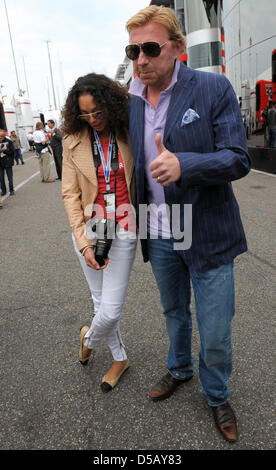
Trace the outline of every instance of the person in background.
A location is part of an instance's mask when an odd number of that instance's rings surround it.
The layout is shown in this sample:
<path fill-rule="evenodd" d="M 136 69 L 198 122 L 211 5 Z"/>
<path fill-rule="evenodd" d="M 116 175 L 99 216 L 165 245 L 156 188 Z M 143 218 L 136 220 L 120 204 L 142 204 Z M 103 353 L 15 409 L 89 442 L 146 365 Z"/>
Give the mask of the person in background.
<path fill-rule="evenodd" d="M 13 178 L 13 170 L 12 168 L 14 164 L 14 148 L 12 140 L 6 137 L 6 133 L 4 130 L 0 130 L 0 173 L 1 195 L 5 196 L 7 191 L 5 181 L 5 177 L 4 173 L 6 172 L 8 178 L 10 195 L 12 196 L 14 195 Z"/>
<path fill-rule="evenodd" d="M 271 148 L 276 148 L 276 111 L 275 107 L 276 103 L 274 100 L 269 103 L 269 107 L 267 115 L 267 123 L 269 138 L 268 147 Z"/>
<path fill-rule="evenodd" d="M 63 127 L 64 140 L 63 146 L 62 197 L 71 228 L 74 247 L 89 286 L 94 305 L 94 317 L 90 326 L 83 326 L 80 331 L 80 341 L 79 360 L 83 365 L 87 364 L 93 349 L 98 347 L 101 340 L 106 339 L 113 358 L 113 365 L 101 380 L 101 388 L 104 393 L 114 389 L 122 375 L 129 367 L 129 361 L 120 331 L 120 322 L 130 274 L 135 255 L 137 241 L 135 217 L 131 210 L 135 200 L 135 184 L 133 160 L 129 142 L 127 108 L 129 97 L 127 90 L 118 83 L 103 75 L 91 73 L 78 79 L 68 94 L 63 113 L 64 122 Z M 101 227 L 113 227 L 116 223 L 116 233 L 111 229 L 106 235 L 98 233 Z M 87 229 L 87 222 L 92 222 L 94 231 L 90 233 Z M 102 256 L 98 258 L 100 246 L 104 246 Z M 126 209 L 130 217 L 123 216 Z"/>
<path fill-rule="evenodd" d="M 267 106 L 261 113 L 261 115 L 264 121 L 263 122 L 263 126 L 262 126 L 264 133 L 264 146 L 265 148 L 268 147 L 269 141 L 269 134 L 267 121 L 269 106 Z M 257 114 L 256 115 L 256 119 L 258 119 Z"/>
<path fill-rule="evenodd" d="M 19 137 L 17 136 L 15 131 L 11 131 L 10 136 L 14 146 L 14 158 L 16 162 L 17 165 L 19 165 L 19 161 L 20 159 L 22 166 L 24 163 L 21 149 L 21 145 Z"/>
<path fill-rule="evenodd" d="M 232 189 L 231 181 L 244 177 L 251 167 L 240 109 L 234 90 L 225 76 L 191 69 L 178 60 L 184 51 L 186 42 L 173 9 L 151 5 L 140 11 L 129 20 L 126 26 L 129 33 L 129 43 L 126 47 L 126 54 L 133 63 L 133 69 L 136 76 L 128 91 L 132 94 L 129 113 L 129 130 L 136 170 L 137 206 L 149 204 L 148 239 L 141 240 L 144 262 L 149 260 L 158 286 L 170 342 L 167 365 L 168 372 L 152 387 L 149 396 L 153 401 L 167 399 L 178 387 L 192 378 L 195 372 L 195 359 L 192 355 L 191 346 L 192 339 L 191 284 L 194 292 L 197 321 L 201 345 L 199 356 L 199 374 L 202 392 L 213 414 L 215 423 L 223 437 L 229 441 L 235 441 L 238 436 L 237 423 L 234 412 L 228 401 L 230 390 L 228 384 L 232 366 L 231 322 L 234 314 L 234 282 L 233 259 L 248 249 L 237 202 Z M 180 406 L 183 413 L 186 407 Z"/>
<path fill-rule="evenodd" d="M 53 151 L 53 153 L 55 164 L 57 175 L 57 179 L 61 180 L 62 174 L 62 154 L 63 150 L 62 145 L 62 136 L 61 132 L 55 125 L 55 121 L 50 119 L 47 122 L 48 127 L 50 131 L 50 145 Z"/>
<path fill-rule="evenodd" d="M 28 142 L 30 147 L 29 150 L 29 151 L 33 151 L 34 149 L 33 133 L 34 132 L 30 131 L 29 132 L 27 135 Z"/>
<path fill-rule="evenodd" d="M 48 139 L 44 131 L 44 124 L 41 122 L 36 122 L 36 129 L 33 135 L 35 149 L 39 159 L 39 163 L 41 182 L 46 183 L 51 183 L 56 182 L 52 179 L 50 179 L 50 155 L 47 143 Z"/>
<path fill-rule="evenodd" d="M 247 139 L 249 139 L 251 135 L 250 122 L 250 112 L 248 111 L 247 110 L 245 119 L 246 123 L 246 135 Z"/>

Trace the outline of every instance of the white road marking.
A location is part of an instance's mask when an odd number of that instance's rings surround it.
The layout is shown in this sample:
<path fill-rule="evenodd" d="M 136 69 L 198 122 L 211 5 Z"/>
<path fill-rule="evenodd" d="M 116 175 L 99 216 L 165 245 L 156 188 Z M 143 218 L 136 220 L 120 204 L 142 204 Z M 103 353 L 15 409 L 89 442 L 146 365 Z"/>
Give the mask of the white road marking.
<path fill-rule="evenodd" d="M 276 177 L 276 174 L 264 172 L 259 170 L 251 169 L 251 171 L 261 174 L 268 176 L 275 177 Z"/>

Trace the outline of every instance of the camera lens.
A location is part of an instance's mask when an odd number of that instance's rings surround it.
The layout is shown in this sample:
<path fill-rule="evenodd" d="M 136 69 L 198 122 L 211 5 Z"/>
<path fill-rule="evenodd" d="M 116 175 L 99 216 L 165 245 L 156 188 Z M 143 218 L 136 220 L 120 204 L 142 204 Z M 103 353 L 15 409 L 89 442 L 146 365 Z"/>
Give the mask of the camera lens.
<path fill-rule="evenodd" d="M 95 258 L 101 267 L 105 264 L 105 259 L 108 259 L 108 254 L 112 243 L 112 235 L 114 239 L 114 233 L 116 225 L 115 221 L 103 218 L 105 219 L 94 219 L 94 224 L 91 229 L 96 233 L 98 237 L 96 242 L 95 251 Z M 109 235 L 111 238 L 108 238 Z"/>
<path fill-rule="evenodd" d="M 112 240 L 97 240 L 95 251 L 95 258 L 101 267 L 102 266 L 106 263 L 105 262 L 104 260 L 107 259 L 109 251 L 111 246 Z"/>
<path fill-rule="evenodd" d="M 100 267 L 104 265 L 105 263 L 104 257 L 103 259 L 101 256 L 95 255 L 95 259 L 98 263 Z"/>

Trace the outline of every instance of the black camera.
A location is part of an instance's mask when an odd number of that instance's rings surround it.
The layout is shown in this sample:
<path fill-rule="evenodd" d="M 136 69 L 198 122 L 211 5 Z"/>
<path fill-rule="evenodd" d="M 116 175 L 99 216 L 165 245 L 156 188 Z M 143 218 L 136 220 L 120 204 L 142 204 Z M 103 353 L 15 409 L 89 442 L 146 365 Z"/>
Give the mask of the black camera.
<path fill-rule="evenodd" d="M 95 258 L 101 267 L 105 264 L 105 260 L 108 256 L 109 251 L 112 243 L 113 238 L 115 238 L 115 229 L 116 225 L 115 221 L 109 218 L 105 218 L 101 219 L 94 219 L 92 229 L 92 231 L 96 232 L 98 238 L 97 239 L 95 249 Z"/>

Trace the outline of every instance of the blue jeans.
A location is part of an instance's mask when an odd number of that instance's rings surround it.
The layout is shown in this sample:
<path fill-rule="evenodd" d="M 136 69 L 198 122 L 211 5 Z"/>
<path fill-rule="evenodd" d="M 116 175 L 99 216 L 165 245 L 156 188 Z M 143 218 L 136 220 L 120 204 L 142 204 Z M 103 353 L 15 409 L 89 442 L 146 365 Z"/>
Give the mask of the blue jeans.
<path fill-rule="evenodd" d="M 268 147 L 271 148 L 276 148 L 276 129 L 271 129 L 269 132 L 269 143 Z"/>
<path fill-rule="evenodd" d="M 20 164 L 17 162 L 19 162 L 19 158 L 20 160 L 23 164 L 23 158 L 22 154 L 21 149 L 15 149 L 14 152 L 14 158 L 16 162 L 16 164 Z"/>
<path fill-rule="evenodd" d="M 4 174 L 4 171 L 6 171 L 9 183 L 9 189 L 11 193 L 14 190 L 13 185 L 13 172 L 12 167 L 4 168 L 0 167 L 0 183 L 1 187 L 2 195 L 5 195 L 7 191 L 6 186 Z"/>
<path fill-rule="evenodd" d="M 185 379 L 191 377 L 194 373 L 195 368 L 194 364 L 195 360 L 191 353 L 192 321 L 190 306 L 191 296 L 191 281 L 193 286 L 196 309 L 196 316 L 200 338 L 199 371 L 202 392 L 210 406 L 216 406 L 227 402 L 230 391 L 227 384 L 232 369 L 231 321 L 234 314 L 234 286 L 233 263 L 205 272 L 198 272 L 187 267 L 179 253 L 173 249 L 173 241 L 169 239 L 148 239 L 148 245 L 149 257 L 154 275 L 159 289 L 161 302 L 166 320 L 166 326 L 170 341 L 167 366 L 171 375 L 178 379 Z"/>

